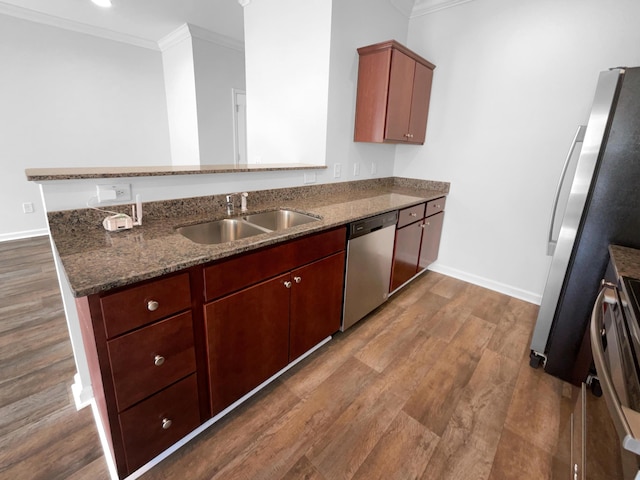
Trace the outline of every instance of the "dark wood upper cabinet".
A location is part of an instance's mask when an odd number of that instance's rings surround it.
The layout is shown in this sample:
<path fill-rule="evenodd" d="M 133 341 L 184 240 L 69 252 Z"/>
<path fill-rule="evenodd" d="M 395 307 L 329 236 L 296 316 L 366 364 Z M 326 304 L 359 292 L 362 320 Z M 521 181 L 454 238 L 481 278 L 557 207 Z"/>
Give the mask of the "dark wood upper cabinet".
<path fill-rule="evenodd" d="M 424 144 L 425 138 L 430 96 L 434 65 L 397 42 L 393 40 L 359 48 L 359 65 L 354 140 L 360 142 Z"/>

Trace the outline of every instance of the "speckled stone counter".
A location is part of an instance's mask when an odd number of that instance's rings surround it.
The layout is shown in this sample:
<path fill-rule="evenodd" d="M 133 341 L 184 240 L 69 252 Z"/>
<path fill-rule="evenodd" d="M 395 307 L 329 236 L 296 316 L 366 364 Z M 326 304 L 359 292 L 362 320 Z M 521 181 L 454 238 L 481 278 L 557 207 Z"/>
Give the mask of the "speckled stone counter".
<path fill-rule="evenodd" d="M 610 256 L 618 277 L 622 276 L 640 279 L 640 250 L 632 248 L 615 245 L 610 245 L 609 250 Z"/>
<path fill-rule="evenodd" d="M 99 178 L 141 177 L 177 175 L 187 175 L 233 173 L 258 172 L 290 170 L 309 170 L 326 169 L 327 167 L 323 165 L 295 164 L 266 164 L 244 165 L 222 164 L 220 165 L 158 166 L 81 167 L 59 168 L 36 168 L 26 169 L 25 173 L 29 181 L 46 181 Z"/>
<path fill-rule="evenodd" d="M 254 213 L 280 208 L 284 208 L 306 213 L 319 218 L 318 221 L 280 231 L 266 233 L 227 243 L 207 245 L 197 244 L 176 232 L 177 227 L 226 217 L 224 195 L 145 203 L 143 225 L 126 231 L 106 232 L 101 223 L 106 214 L 90 209 L 50 212 L 48 217 L 52 238 L 61 260 L 73 294 L 79 297 L 122 286 L 244 252 L 264 247 L 312 233 L 322 231 L 373 215 L 399 209 L 441 197 L 449 192 L 449 183 L 399 178 L 381 179 L 249 192 L 248 211 Z M 127 207 L 107 207 L 115 211 L 130 212 Z"/>

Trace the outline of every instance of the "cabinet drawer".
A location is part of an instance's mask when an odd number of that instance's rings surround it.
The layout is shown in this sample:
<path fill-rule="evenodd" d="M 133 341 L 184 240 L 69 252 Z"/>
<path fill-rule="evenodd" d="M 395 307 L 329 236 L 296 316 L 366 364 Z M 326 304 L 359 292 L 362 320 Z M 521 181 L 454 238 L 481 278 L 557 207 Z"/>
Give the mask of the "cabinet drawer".
<path fill-rule="evenodd" d="M 122 336 L 107 342 L 118 411 L 122 411 L 130 406 L 195 371 L 196 366 L 191 313 L 187 312 Z"/>
<path fill-rule="evenodd" d="M 125 332 L 186 309 L 191 307 L 191 299 L 188 273 L 185 273 L 164 278 L 102 297 L 100 300 L 104 319 L 107 339 Z"/>
<path fill-rule="evenodd" d="M 288 271 L 345 249 L 346 241 L 346 227 L 310 235 L 296 240 L 262 250 L 234 257 L 209 266 L 204 269 L 205 285 L 205 301 L 212 300 Z"/>
<path fill-rule="evenodd" d="M 424 218 L 425 210 L 425 204 L 423 203 L 418 205 L 417 205 L 400 210 L 399 212 L 397 228 L 400 228 L 404 226 L 415 222 Z"/>
<path fill-rule="evenodd" d="M 425 217 L 428 217 L 435 214 L 443 211 L 445 206 L 446 197 L 441 197 L 427 202 L 426 206 L 426 210 Z"/>
<path fill-rule="evenodd" d="M 290 268 L 296 268 L 308 263 L 310 263 L 330 255 L 345 250 L 346 246 L 346 227 L 342 227 L 336 229 L 307 236 L 293 242 L 294 248 L 292 252 L 293 256 L 291 260 Z"/>
<path fill-rule="evenodd" d="M 197 383 L 195 373 L 141 403 L 123 412 L 119 416 L 128 471 L 132 472 L 166 449 L 199 426 L 200 422 L 199 416 Z"/>

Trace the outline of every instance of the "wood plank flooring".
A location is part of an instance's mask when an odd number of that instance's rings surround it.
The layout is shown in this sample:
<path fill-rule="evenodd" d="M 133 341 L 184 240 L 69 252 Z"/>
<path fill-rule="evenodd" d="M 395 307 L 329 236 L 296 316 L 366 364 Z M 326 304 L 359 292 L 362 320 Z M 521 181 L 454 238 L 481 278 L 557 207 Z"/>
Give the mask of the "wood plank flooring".
<path fill-rule="evenodd" d="M 458 280 L 428 271 L 365 320 L 334 339 L 142 477 L 146 480 L 167 479 L 363 480 L 380 479 L 552 479 L 553 458 L 560 436 L 561 413 L 571 409 L 572 386 L 528 366 L 528 345 L 538 307 Z M 43 238 L 0 243 L 0 479 L 107 479 L 108 475 L 90 410 L 76 411 L 68 389 L 75 371 L 48 240 Z"/>
<path fill-rule="evenodd" d="M 108 478 L 106 465 L 90 408 L 77 412 L 69 389 L 76 371 L 48 236 L 0 243 L 0 479 L 29 479 Z"/>

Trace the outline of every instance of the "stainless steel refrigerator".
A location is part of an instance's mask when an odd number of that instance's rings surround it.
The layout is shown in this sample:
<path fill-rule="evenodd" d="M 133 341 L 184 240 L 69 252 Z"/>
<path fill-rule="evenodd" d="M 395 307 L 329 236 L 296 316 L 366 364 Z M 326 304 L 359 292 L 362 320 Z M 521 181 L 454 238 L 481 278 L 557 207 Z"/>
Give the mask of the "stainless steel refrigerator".
<path fill-rule="evenodd" d="M 578 129 L 565 163 L 555 199 L 549 236 L 549 254 L 553 255 L 549 273 L 531 343 L 531 366 L 536 367 L 543 364 L 546 372 L 575 384 L 585 380 L 582 370 L 574 369 L 588 323 L 590 313 L 609 260 L 608 247 L 612 243 L 640 249 L 640 67 L 611 69 L 600 73 L 588 123 Z"/>

